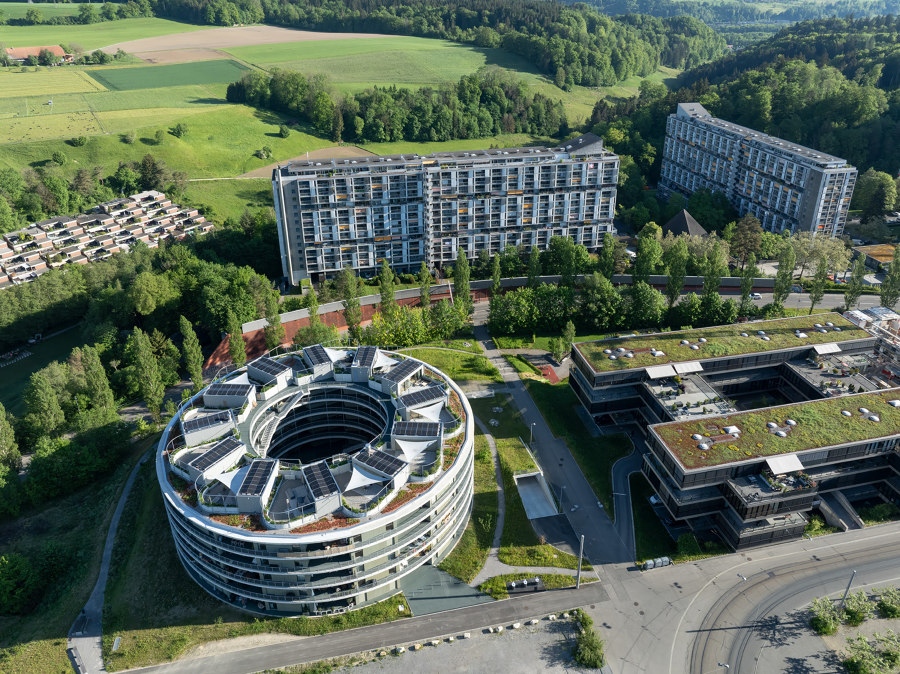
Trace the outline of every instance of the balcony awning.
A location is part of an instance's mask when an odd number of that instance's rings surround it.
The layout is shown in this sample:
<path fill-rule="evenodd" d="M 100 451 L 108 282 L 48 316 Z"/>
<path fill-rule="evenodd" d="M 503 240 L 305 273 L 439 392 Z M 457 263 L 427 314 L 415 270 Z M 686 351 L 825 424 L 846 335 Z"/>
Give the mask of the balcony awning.
<path fill-rule="evenodd" d="M 238 490 L 250 468 L 249 465 L 239 468 L 239 469 L 217 475 L 215 479 L 230 489 L 232 493 L 237 494 Z"/>
<path fill-rule="evenodd" d="M 841 352 L 840 346 L 836 343 L 828 343 L 826 344 L 820 344 L 814 345 L 814 351 L 819 355 L 823 355 Z"/>
<path fill-rule="evenodd" d="M 373 484 L 383 482 L 385 478 L 376 477 L 361 469 L 356 465 L 354 463 L 352 470 L 352 474 L 346 486 L 343 490 L 344 493 Z"/>
<path fill-rule="evenodd" d="M 654 380 L 668 377 L 672 377 L 676 375 L 674 368 L 670 365 L 664 365 L 662 366 L 657 366 L 647 367 L 646 371 L 649 378 Z"/>
<path fill-rule="evenodd" d="M 431 447 L 438 447 L 435 439 L 424 441 L 402 440 L 395 440 L 397 446 L 402 452 L 406 461 L 411 462 Z"/>
<path fill-rule="evenodd" d="M 703 371 L 702 365 L 697 361 L 691 361 L 693 362 L 680 363 L 676 363 L 674 366 L 675 371 L 679 374 L 684 374 Z"/>
<path fill-rule="evenodd" d="M 766 463 L 774 475 L 779 475 L 803 470 L 803 466 L 796 454 L 783 455 L 767 458 Z"/>

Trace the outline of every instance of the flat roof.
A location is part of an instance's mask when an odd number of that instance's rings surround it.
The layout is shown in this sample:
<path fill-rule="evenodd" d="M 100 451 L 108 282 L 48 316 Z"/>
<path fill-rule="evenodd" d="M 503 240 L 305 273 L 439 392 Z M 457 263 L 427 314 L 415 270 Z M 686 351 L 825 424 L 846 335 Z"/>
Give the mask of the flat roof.
<path fill-rule="evenodd" d="M 893 244 L 875 244 L 871 245 L 854 247 L 853 250 L 866 255 L 871 258 L 881 263 L 890 263 L 893 259 L 895 247 Z"/>
<path fill-rule="evenodd" d="M 604 372 L 645 368 L 680 362 L 697 361 L 712 358 L 759 353 L 815 344 L 840 342 L 866 338 L 872 336 L 835 312 L 801 317 L 758 321 L 729 325 L 577 343 L 575 346 L 596 372 Z M 798 328 L 805 337 L 797 337 Z M 758 335 L 759 330 L 766 335 Z"/>
<path fill-rule="evenodd" d="M 892 436 L 900 434 L 900 407 L 894 407 L 887 402 L 900 399 L 900 389 L 896 389 L 843 396 L 696 419 L 658 424 L 651 427 L 671 454 L 687 469 L 704 468 L 747 460 L 795 453 L 813 449 Z M 725 433 L 724 428 L 736 426 L 738 433 Z M 878 421 L 869 420 L 872 413 L 878 417 Z M 709 449 L 699 449 L 701 443 Z M 860 412 L 861 407 L 870 413 Z"/>

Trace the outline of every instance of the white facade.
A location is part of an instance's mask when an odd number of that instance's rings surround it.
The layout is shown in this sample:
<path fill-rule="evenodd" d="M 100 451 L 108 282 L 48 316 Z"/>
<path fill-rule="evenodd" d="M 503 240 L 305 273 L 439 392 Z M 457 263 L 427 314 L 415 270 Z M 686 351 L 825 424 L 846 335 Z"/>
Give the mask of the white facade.
<path fill-rule="evenodd" d="M 294 284 L 312 276 L 332 276 L 348 264 L 361 273 L 375 273 L 384 258 L 396 270 L 416 271 L 423 260 L 431 268 L 455 260 L 459 247 L 472 259 L 484 248 L 494 255 L 508 245 L 545 248 L 552 236 L 568 236 L 592 250 L 600 247 L 605 232 L 612 232 L 619 164 L 618 156 L 604 149 L 601 139 L 588 133 L 557 148 L 516 148 L 424 155 L 372 156 L 318 161 L 308 160 L 277 167 L 273 173 L 273 188 L 284 275 Z"/>
<path fill-rule="evenodd" d="M 668 117 L 659 190 L 665 198 L 674 190 L 688 196 L 701 187 L 723 193 L 741 215 L 751 213 L 759 219 L 766 230 L 778 233 L 786 230 L 793 233 L 804 231 L 833 237 L 841 234 L 845 224 L 857 173 L 845 160 L 713 117 L 699 103 L 683 103 Z"/>

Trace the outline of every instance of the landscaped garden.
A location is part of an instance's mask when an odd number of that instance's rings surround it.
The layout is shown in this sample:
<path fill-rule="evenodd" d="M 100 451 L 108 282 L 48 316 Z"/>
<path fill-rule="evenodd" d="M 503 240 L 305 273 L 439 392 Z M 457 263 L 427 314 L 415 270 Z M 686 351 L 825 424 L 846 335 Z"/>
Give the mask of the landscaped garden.
<path fill-rule="evenodd" d="M 710 358 L 740 355 L 802 346 L 867 338 L 872 336 L 835 312 L 804 317 L 779 319 L 646 335 L 594 342 L 579 342 L 576 347 L 597 372 L 643 367 Z M 799 338 L 795 332 L 799 328 L 804 336 Z M 827 327 L 816 328 L 816 323 Z"/>
<path fill-rule="evenodd" d="M 654 427 L 656 432 L 671 451 L 686 468 L 706 467 L 750 459 L 878 438 L 900 433 L 900 407 L 889 406 L 888 401 L 900 400 L 900 394 L 887 392 L 871 392 L 862 394 L 804 402 L 789 405 L 691 421 L 674 422 Z M 738 427 L 737 437 L 724 433 L 723 429 L 731 426 Z"/>

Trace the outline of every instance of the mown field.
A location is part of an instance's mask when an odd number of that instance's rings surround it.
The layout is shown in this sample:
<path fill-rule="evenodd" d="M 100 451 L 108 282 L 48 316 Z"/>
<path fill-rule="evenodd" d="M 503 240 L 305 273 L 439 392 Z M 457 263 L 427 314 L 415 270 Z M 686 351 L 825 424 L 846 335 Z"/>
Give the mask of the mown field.
<path fill-rule="evenodd" d="M 241 78 L 249 68 L 233 60 L 224 59 L 219 60 L 167 65 L 95 69 L 87 71 L 89 75 L 107 89 L 118 91 L 212 84 L 227 84 Z"/>
<path fill-rule="evenodd" d="M 37 9 L 45 19 L 54 17 L 65 16 L 78 16 L 80 9 L 80 3 L 38 3 L 38 4 L 23 2 L 0 2 L 0 11 L 6 19 L 23 19 L 30 8 Z"/>
<path fill-rule="evenodd" d="M 7 47 L 18 47 L 64 43 L 79 46 L 86 50 L 93 50 L 120 42 L 137 39 L 207 29 L 213 26 L 202 26 L 155 18 L 135 18 L 85 25 L 74 25 L 0 26 L 0 43 Z M 40 11 L 43 5 L 32 5 Z"/>

